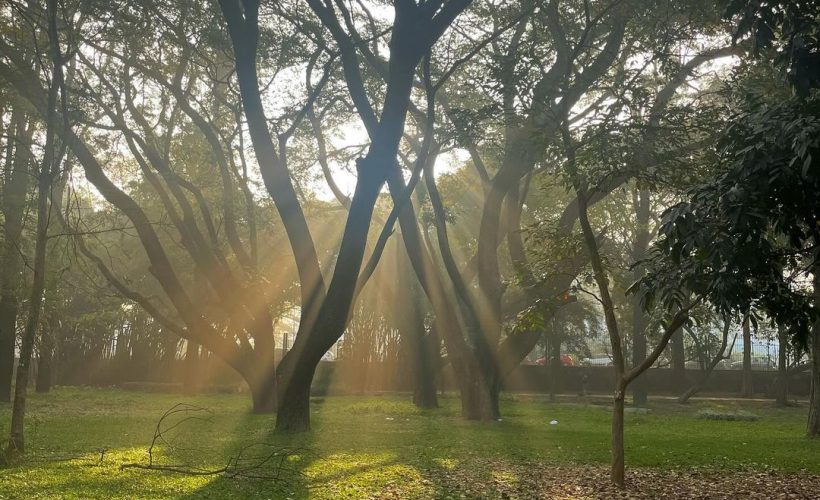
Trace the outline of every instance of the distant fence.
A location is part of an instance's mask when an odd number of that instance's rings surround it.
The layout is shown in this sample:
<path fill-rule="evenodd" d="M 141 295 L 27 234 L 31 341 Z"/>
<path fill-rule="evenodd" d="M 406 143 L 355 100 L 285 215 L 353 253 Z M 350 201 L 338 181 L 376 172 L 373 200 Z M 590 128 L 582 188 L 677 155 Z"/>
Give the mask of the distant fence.
<path fill-rule="evenodd" d="M 614 389 L 614 368 L 608 367 L 560 366 L 557 378 L 553 376 L 552 367 L 539 365 L 520 365 L 503 381 L 503 391 L 515 393 L 579 393 L 583 390 L 594 393 L 611 393 Z M 379 363 L 361 364 L 342 361 L 322 361 L 317 368 L 313 383 L 313 392 L 319 394 L 353 394 L 412 390 L 412 378 L 400 373 L 393 364 Z M 112 360 L 104 360 L 82 369 L 71 369 L 57 375 L 56 382 L 61 385 L 124 386 L 135 388 L 148 388 L 153 383 L 158 391 L 168 387 L 181 387 L 185 369 L 183 360 L 176 359 L 155 370 L 146 370 L 135 376 L 135 372 Z M 682 378 L 677 372 L 667 368 L 651 368 L 639 378 L 650 394 L 678 395 L 702 377 L 702 370 L 686 369 Z M 197 377 L 204 389 L 224 391 L 230 387 L 240 388 L 242 379 L 220 360 L 210 357 L 201 360 Z M 739 393 L 742 385 L 742 370 L 714 370 L 700 393 L 729 395 Z M 777 375 L 777 371 L 752 371 L 754 392 L 761 397 L 773 397 Z M 789 378 L 789 393 L 791 397 L 808 397 L 811 380 L 809 371 L 792 373 Z M 447 366 L 439 373 L 437 384 L 441 390 L 456 391 L 458 387 L 452 367 Z M 31 381 L 36 378 L 36 361 L 31 368 Z"/>
<path fill-rule="evenodd" d="M 503 391 L 515 393 L 549 393 L 552 389 L 557 393 L 579 394 L 585 384 L 587 392 L 598 393 L 611 393 L 614 389 L 614 367 L 561 367 L 557 378 L 553 376 L 550 367 L 537 365 L 520 365 L 504 380 Z M 390 365 L 375 364 L 359 367 L 347 365 L 343 362 L 322 362 L 318 367 L 314 381 L 314 393 L 370 393 L 384 391 L 411 390 L 410 378 L 397 376 L 395 369 Z M 651 368 L 638 379 L 644 384 L 650 394 L 678 395 L 702 377 L 702 371 L 687 369 L 683 378 L 670 368 Z M 739 393 L 742 385 L 742 370 L 714 370 L 700 393 L 729 395 Z M 753 389 L 759 397 L 773 397 L 777 375 L 777 371 L 753 371 Z M 809 372 L 797 372 L 789 376 L 789 394 L 793 397 L 808 397 L 811 381 Z M 452 368 L 448 366 L 439 375 L 438 387 L 444 390 L 454 391 L 458 388 Z"/>

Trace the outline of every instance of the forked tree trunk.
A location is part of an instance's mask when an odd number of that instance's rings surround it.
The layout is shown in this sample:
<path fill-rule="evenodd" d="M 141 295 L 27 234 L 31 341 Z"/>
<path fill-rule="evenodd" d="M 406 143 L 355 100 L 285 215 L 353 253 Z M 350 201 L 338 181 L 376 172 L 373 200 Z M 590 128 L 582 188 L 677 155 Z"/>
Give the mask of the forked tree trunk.
<path fill-rule="evenodd" d="M 690 398 L 703 389 L 707 382 L 711 374 L 720 362 L 727 358 L 726 350 L 728 345 L 728 332 L 731 324 L 727 316 L 724 320 L 724 324 L 721 347 L 715 356 L 706 367 L 702 376 L 698 381 L 679 397 L 678 403 L 682 404 L 686 404 Z M 732 352 L 730 347 L 729 353 Z M 733 339 L 732 344 L 735 344 Z"/>

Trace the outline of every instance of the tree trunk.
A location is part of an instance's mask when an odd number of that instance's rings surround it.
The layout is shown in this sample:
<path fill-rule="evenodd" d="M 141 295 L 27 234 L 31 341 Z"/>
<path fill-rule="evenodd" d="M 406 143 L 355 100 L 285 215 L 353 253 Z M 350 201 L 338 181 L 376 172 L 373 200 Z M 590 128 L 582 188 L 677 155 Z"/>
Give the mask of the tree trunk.
<path fill-rule="evenodd" d="M 14 371 L 15 355 L 16 333 L 16 322 L 18 310 L 17 294 L 4 294 L 0 298 L 0 402 L 11 402 L 12 380 Z"/>
<path fill-rule="evenodd" d="M 187 394 L 193 394 L 198 391 L 200 383 L 200 366 L 199 345 L 189 339 L 186 343 L 186 348 L 183 372 L 183 392 Z"/>
<path fill-rule="evenodd" d="M 647 189 L 636 189 L 633 193 L 633 202 L 636 218 L 636 225 L 634 243 L 632 249 L 632 261 L 637 264 L 645 258 L 651 237 L 649 232 L 650 206 L 650 195 Z M 646 331 L 648 324 L 647 316 L 641 305 L 641 297 L 637 294 L 633 294 L 631 299 L 632 319 L 632 366 L 639 366 L 647 357 L 647 346 Z M 638 406 L 646 406 L 648 395 L 646 377 L 638 377 L 632 384 L 633 405 Z M 633 280 L 638 281 L 645 275 L 644 265 L 636 265 L 633 271 Z"/>
<path fill-rule="evenodd" d="M 612 452 L 611 475 L 611 479 L 618 487 L 623 487 L 625 482 L 625 460 L 624 437 L 624 396 L 625 388 L 620 381 L 613 401 L 612 431 L 611 454 Z M 619 374 L 619 378 L 623 376 Z"/>
<path fill-rule="evenodd" d="M 23 262 L 20 253 L 20 242 L 30 174 L 29 169 L 30 156 L 29 149 L 34 129 L 33 125 L 26 126 L 28 121 L 23 113 L 15 109 L 12 113 L 10 125 L 7 131 L 6 163 L 3 168 L 9 173 L 3 186 L 2 195 L 3 224 L 4 234 L 2 261 L 0 267 L 0 402 L 10 402 L 12 394 L 12 383 L 15 358 L 16 332 L 16 322 L 18 313 L 21 276 Z"/>
<path fill-rule="evenodd" d="M 57 0 L 49 0 L 47 5 L 48 19 L 48 31 L 53 65 L 52 78 L 48 99 L 49 113 L 43 159 L 38 178 L 37 215 L 37 224 L 32 284 L 27 322 L 23 333 L 13 401 L 10 436 L 6 451 L 6 458 L 9 462 L 25 451 L 24 424 L 26 401 L 29 378 L 29 369 L 34 347 L 34 342 L 39 324 L 45 287 L 46 257 L 48 234 L 50 192 L 53 178 L 57 171 L 64 149 L 57 155 L 55 145 L 55 131 L 51 123 L 56 110 L 58 92 L 62 83 L 61 58 L 58 45 L 56 16 Z"/>
<path fill-rule="evenodd" d="M 632 302 L 633 313 L 632 352 L 632 366 L 638 366 L 646 359 L 647 351 L 647 340 L 644 332 L 646 327 L 646 316 L 643 312 L 637 298 L 633 297 Z M 638 377 L 632 384 L 632 389 L 633 405 L 642 407 L 647 405 L 648 395 L 646 377 Z"/>
<path fill-rule="evenodd" d="M 394 313 L 400 334 L 407 348 L 408 361 L 406 371 L 413 382 L 413 402 L 417 407 L 429 409 L 438 407 L 435 379 L 438 362 L 438 341 L 434 325 L 429 335 L 425 330 L 425 318 L 424 297 L 420 289 L 417 278 L 412 269 L 402 240 L 398 239 L 396 247 L 396 266 L 398 278 L 400 282 L 394 297 Z"/>
<path fill-rule="evenodd" d="M 743 341 L 742 381 L 741 396 L 748 398 L 753 397 L 754 392 L 751 363 L 751 333 L 749 316 L 747 313 L 742 325 Z"/>
<path fill-rule="evenodd" d="M 671 366 L 673 374 L 673 384 L 677 391 L 684 391 L 687 384 L 685 366 L 686 359 L 684 342 L 683 329 L 681 328 L 673 333 L 671 340 L 671 354 L 672 352 Z"/>
<path fill-rule="evenodd" d="M 705 368 L 703 375 L 700 380 L 693 385 L 677 399 L 679 404 L 686 404 L 690 398 L 699 392 L 705 385 L 711 374 L 720 362 L 728 357 L 726 351 L 728 344 L 728 336 L 731 323 L 727 316 L 724 320 L 724 326 L 722 334 L 722 340 L 721 347 L 715 356 Z M 732 343 L 734 345 L 734 338 Z M 731 348 L 729 352 L 731 353 Z"/>
<path fill-rule="evenodd" d="M 414 365 L 414 382 L 413 402 L 415 406 L 425 409 L 439 408 L 436 383 L 436 374 L 440 363 L 438 349 L 439 351 L 439 344 L 438 337 L 435 330 L 425 336 L 423 329 L 417 333 L 419 339 L 418 354 L 418 359 Z"/>
<path fill-rule="evenodd" d="M 466 420 L 489 421 L 495 421 L 500 419 L 499 397 L 500 393 L 500 381 L 490 373 L 492 369 L 487 369 L 474 364 L 461 386 L 462 402 L 462 415 Z"/>
<path fill-rule="evenodd" d="M 263 378 L 258 382 L 250 386 L 253 405 L 252 412 L 256 414 L 269 414 L 276 411 L 276 403 L 277 397 L 276 390 L 275 377 L 268 376 Z"/>
<path fill-rule="evenodd" d="M 35 248 L 34 270 L 27 322 L 23 334 L 20 352 L 20 358 L 16 375 L 10 437 L 6 453 L 7 459 L 11 460 L 25 451 L 24 428 L 24 421 L 29 373 L 36 334 L 39 323 L 45 285 L 47 232 L 48 228 L 48 202 L 51 180 L 51 169 L 53 158 L 53 144 L 46 146 L 46 157 L 44 161 L 38 184 L 38 205 L 37 230 Z"/>
<path fill-rule="evenodd" d="M 553 328 L 553 333 L 549 339 L 549 348 L 551 352 L 549 354 L 549 367 L 550 377 L 549 388 L 550 386 L 549 401 L 556 401 L 556 394 L 561 381 L 563 368 L 561 360 L 561 335 L 562 331 L 557 328 Z M 545 355 L 545 363 L 547 360 Z"/>
<path fill-rule="evenodd" d="M 788 344 L 787 333 L 784 328 L 778 328 L 778 372 L 776 380 L 776 406 L 783 407 L 787 406 L 788 402 L 788 387 L 789 381 L 787 361 L 787 356 Z"/>
<path fill-rule="evenodd" d="M 815 438 L 820 437 L 820 320 L 817 320 L 812 327 L 812 338 L 810 339 L 811 359 L 811 387 L 809 411 L 807 423 L 807 436 Z M 820 269 L 814 268 L 814 303 L 816 308 L 820 303 Z"/>
<path fill-rule="evenodd" d="M 43 329 L 40 336 L 40 340 L 38 348 L 39 354 L 37 376 L 35 386 L 36 393 L 49 393 L 53 380 L 53 362 L 54 340 L 51 332 Z"/>
<path fill-rule="evenodd" d="M 279 396 L 276 424 L 276 433 L 296 433 L 310 431 L 310 388 L 317 364 L 302 362 L 295 365 L 294 371 L 286 388 Z"/>

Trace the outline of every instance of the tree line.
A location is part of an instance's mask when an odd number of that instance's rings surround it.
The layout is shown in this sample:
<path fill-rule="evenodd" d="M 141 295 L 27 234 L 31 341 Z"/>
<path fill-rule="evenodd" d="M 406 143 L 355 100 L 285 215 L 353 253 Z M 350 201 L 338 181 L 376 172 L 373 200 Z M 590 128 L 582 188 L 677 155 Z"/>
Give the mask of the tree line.
<path fill-rule="evenodd" d="M 370 346 L 388 337 L 401 342 L 403 362 L 412 368 L 416 405 L 436 407 L 435 374 L 447 364 L 456 374 L 463 418 L 491 422 L 500 418 L 499 396 L 506 376 L 546 337 L 560 351 L 570 320 L 606 331 L 616 375 L 613 411 L 613 482 L 624 482 L 623 413 L 629 388 L 640 405 L 647 399 L 640 375 L 697 324 L 773 322 L 797 352 L 810 352 L 814 385 L 807 433 L 817 436 L 820 420 L 819 345 L 815 323 L 817 230 L 817 8 L 801 3 L 544 0 L 500 1 L 438 0 L 381 2 L 221 0 L 217 2 L 54 0 L 43 3 L 10 0 L 0 8 L 0 49 L 3 243 L 0 309 L 0 397 L 15 400 L 8 456 L 22 452 L 28 368 L 36 349 L 40 361 L 54 354 L 55 340 L 82 345 L 91 325 L 128 313 L 127 329 L 151 329 L 171 359 L 210 353 L 237 372 L 251 389 L 253 412 L 275 413 L 278 432 L 298 432 L 310 429 L 310 388 L 320 359 L 352 329 L 383 334 L 357 337 Z M 276 360 L 276 323 L 296 310 L 299 324 L 289 350 Z M 727 325 L 715 361 L 727 351 Z M 12 399 L 12 365 L 20 357 Z"/>

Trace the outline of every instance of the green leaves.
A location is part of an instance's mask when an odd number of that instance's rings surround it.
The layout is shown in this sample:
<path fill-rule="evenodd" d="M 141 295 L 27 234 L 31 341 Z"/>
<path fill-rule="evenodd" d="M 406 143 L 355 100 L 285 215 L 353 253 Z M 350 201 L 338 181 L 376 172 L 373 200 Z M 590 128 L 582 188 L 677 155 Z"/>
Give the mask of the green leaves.
<path fill-rule="evenodd" d="M 793 98 L 768 106 L 756 99 L 747 100 L 733 118 L 721 140 L 721 158 L 724 170 L 709 181 L 689 191 L 687 199 L 666 211 L 649 263 L 650 275 L 636 286 L 648 289 L 647 297 L 657 296 L 667 307 L 679 304 L 681 290 L 704 296 L 720 312 L 729 313 L 758 308 L 775 322 L 789 329 L 796 343 L 803 344 L 816 312 L 811 306 L 807 283 L 810 274 L 816 272 L 817 245 L 820 241 L 817 221 L 820 217 L 820 206 L 816 195 L 820 190 L 820 168 L 817 163 L 820 102 L 816 97 L 808 100 Z"/>

